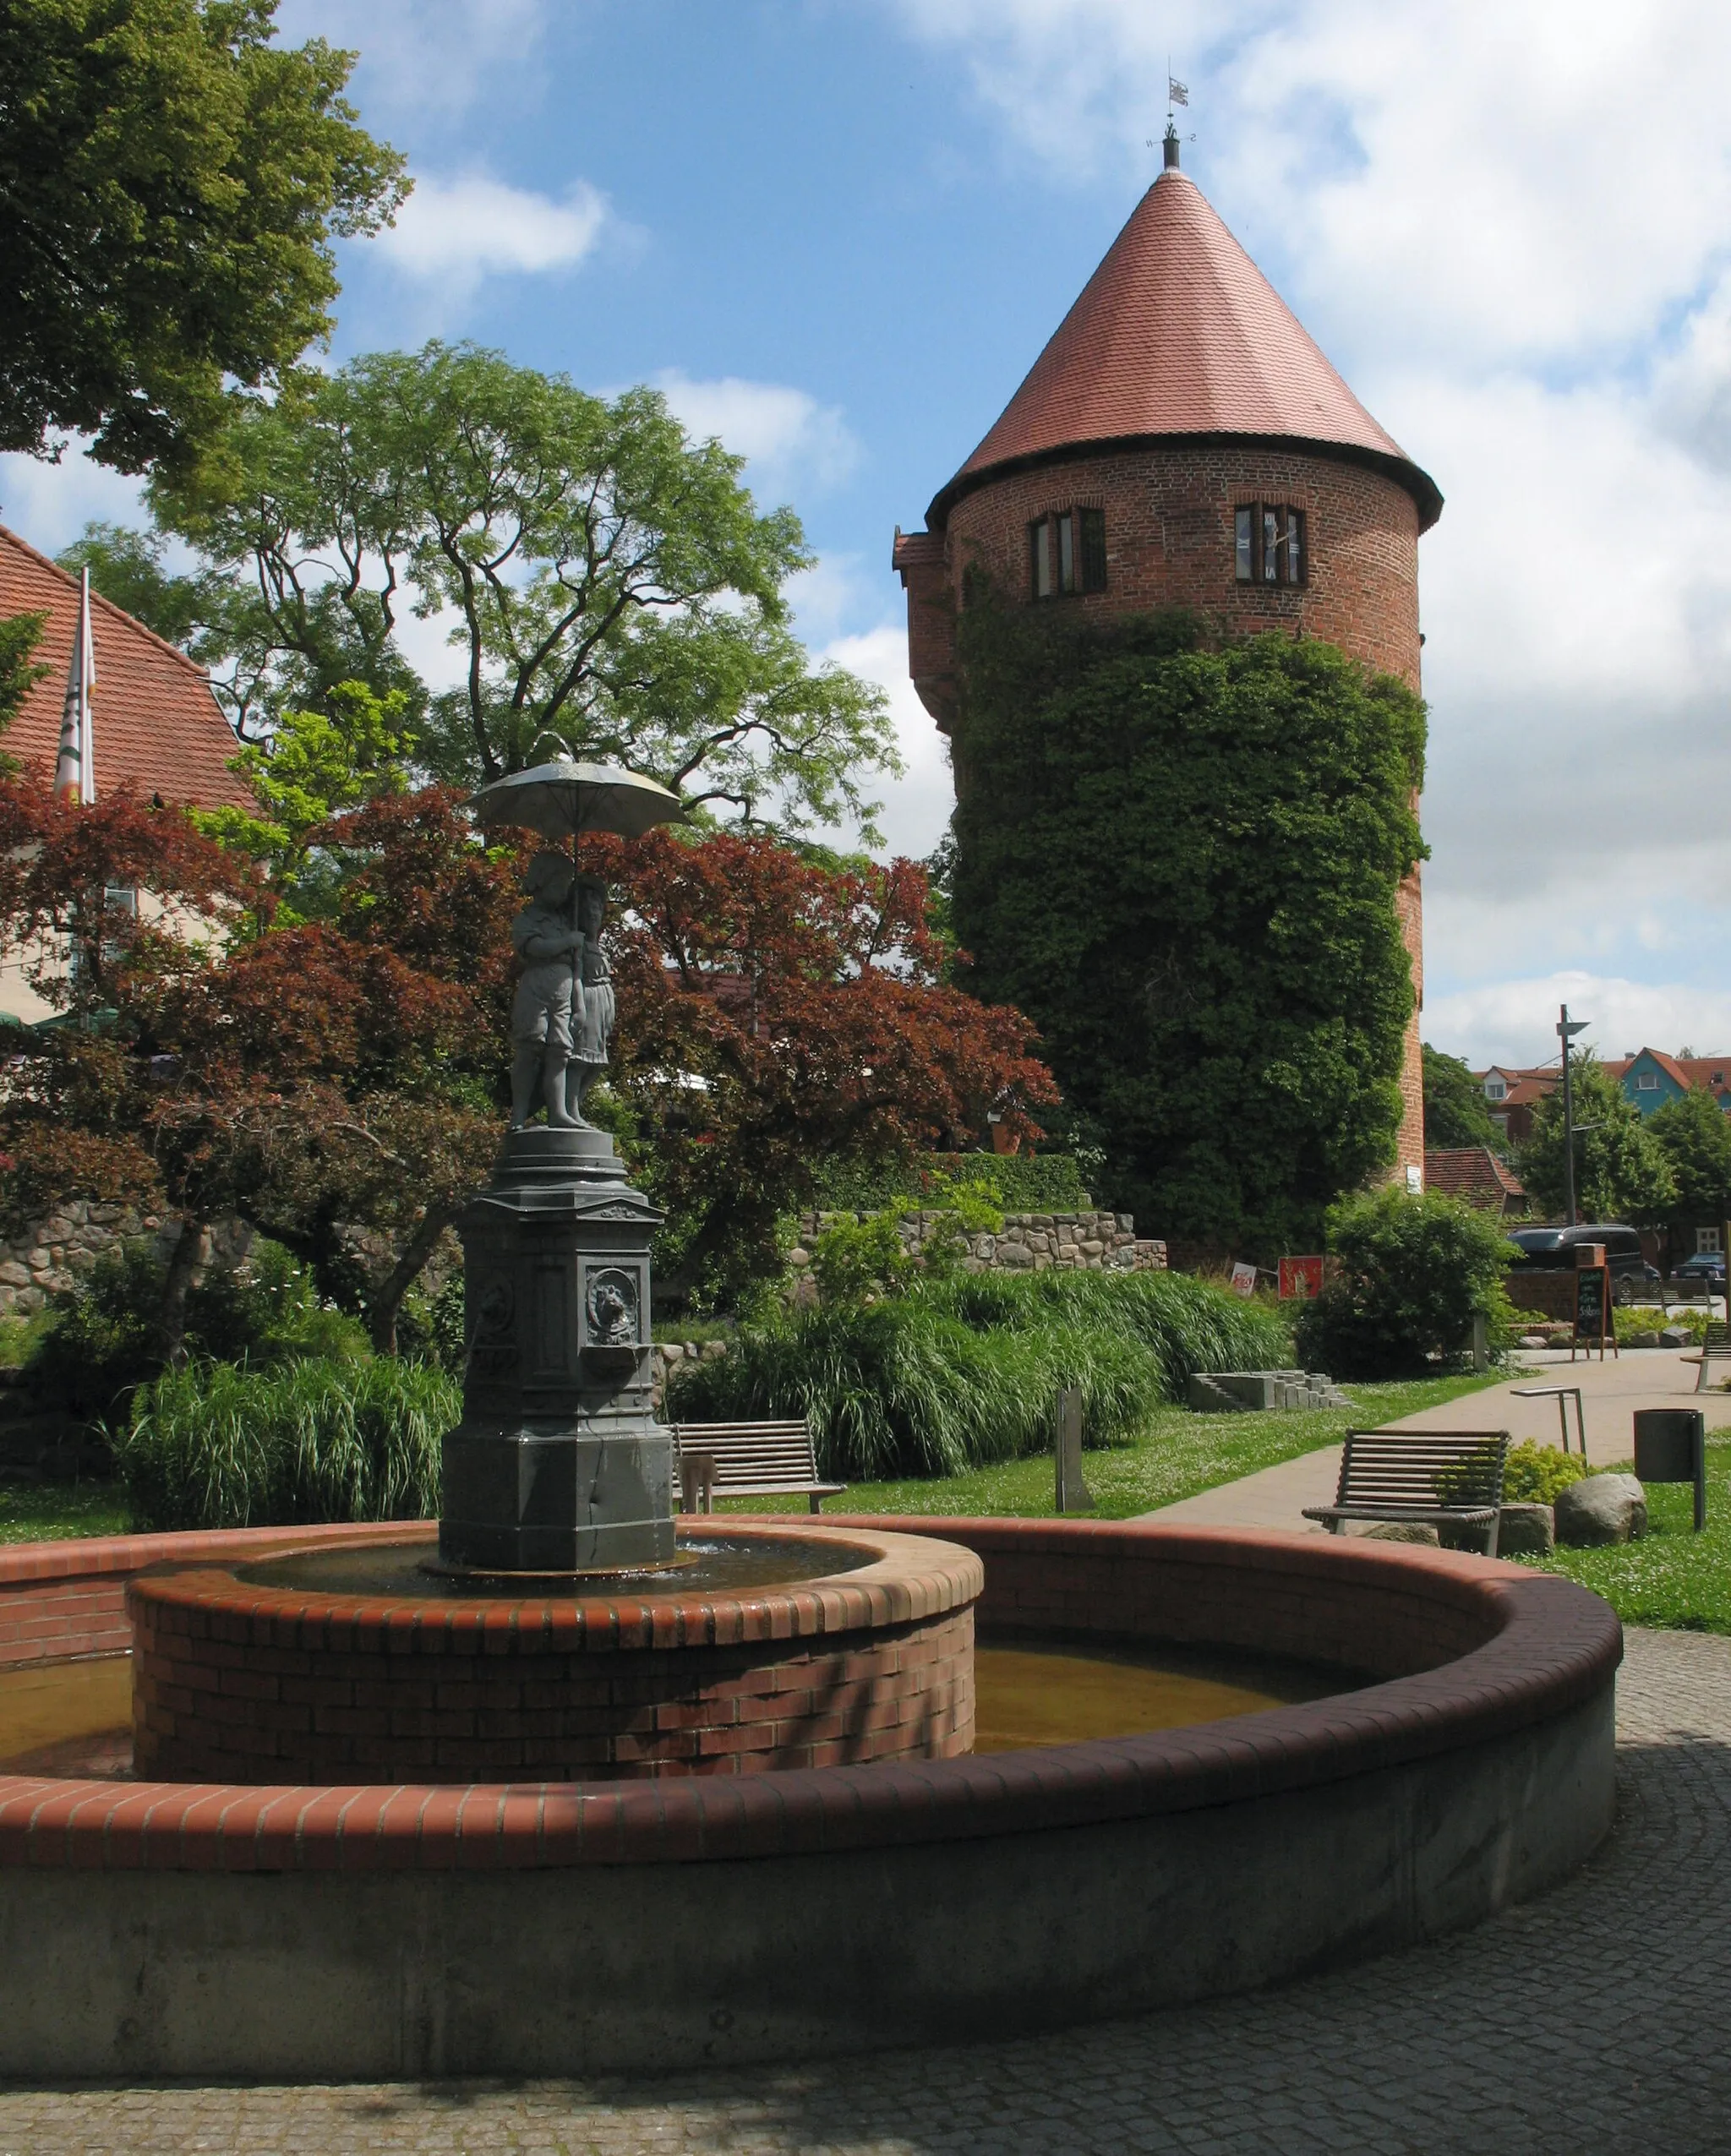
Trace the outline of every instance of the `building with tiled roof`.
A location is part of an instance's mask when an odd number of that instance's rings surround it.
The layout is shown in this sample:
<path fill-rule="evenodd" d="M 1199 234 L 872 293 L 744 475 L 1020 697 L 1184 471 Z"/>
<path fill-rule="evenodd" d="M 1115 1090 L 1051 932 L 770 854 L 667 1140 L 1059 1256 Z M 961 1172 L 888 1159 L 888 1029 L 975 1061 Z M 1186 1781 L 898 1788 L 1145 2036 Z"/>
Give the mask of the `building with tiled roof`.
<path fill-rule="evenodd" d="M 1457 1198 L 1500 1216 L 1526 1212 L 1529 1197 L 1516 1175 L 1488 1147 L 1428 1149 L 1425 1158 L 1426 1189 L 1434 1193 Z"/>
<path fill-rule="evenodd" d="M 129 786 L 145 797 L 205 807 L 255 805 L 242 778 L 228 768 L 237 742 L 202 671 L 190 659 L 113 603 L 91 592 L 95 668 L 92 731 L 96 797 Z M 6 528 L 0 526 L 0 618 L 41 612 L 49 617 L 34 657 L 49 670 L 34 685 L 0 743 L 8 754 L 52 780 L 60 737 L 63 699 L 78 623 L 80 582 Z"/>
<path fill-rule="evenodd" d="M 910 671 L 920 697 L 942 731 L 950 731 L 957 703 L 956 617 L 966 572 L 982 569 L 1001 590 L 1107 617 L 1187 604 L 1234 635 L 1272 630 L 1315 636 L 1418 690 L 1421 669 L 1416 543 L 1442 510 L 1438 487 L 1364 408 L 1178 165 L 1177 134 L 1168 132 L 1166 168 L 1150 188 L 999 418 L 930 505 L 924 532 L 897 534 L 893 559 L 907 591 Z M 1403 1056 L 1399 1169 L 1411 1187 L 1422 1182 L 1424 1158 L 1420 1024 L 1415 1010 Z M 1421 896 L 1416 869 L 1399 898 L 1401 928 L 1422 1001 Z"/>
<path fill-rule="evenodd" d="M 1630 1056 L 1606 1062 L 1605 1068 L 1618 1079 L 1624 1094 L 1645 1117 L 1691 1090 L 1704 1089 L 1712 1093 L 1723 1111 L 1731 1113 L 1731 1054 L 1705 1056 L 1675 1055 L 1646 1046 Z"/>
<path fill-rule="evenodd" d="M 202 671 L 183 654 L 94 590 L 90 597 L 94 669 L 90 735 L 95 796 L 99 800 L 128 788 L 143 798 L 207 808 L 229 805 L 256 808 L 251 792 L 230 767 L 237 742 Z M 0 734 L 0 749 L 46 783 L 54 780 L 68 674 L 78 631 L 80 581 L 0 526 L 0 618 L 40 613 L 48 617 L 34 656 L 48 671 L 31 686 L 11 725 Z M 54 1006 L 38 995 L 28 978 L 39 951 L 0 950 L 0 1018 L 33 1024 L 53 1015 Z"/>

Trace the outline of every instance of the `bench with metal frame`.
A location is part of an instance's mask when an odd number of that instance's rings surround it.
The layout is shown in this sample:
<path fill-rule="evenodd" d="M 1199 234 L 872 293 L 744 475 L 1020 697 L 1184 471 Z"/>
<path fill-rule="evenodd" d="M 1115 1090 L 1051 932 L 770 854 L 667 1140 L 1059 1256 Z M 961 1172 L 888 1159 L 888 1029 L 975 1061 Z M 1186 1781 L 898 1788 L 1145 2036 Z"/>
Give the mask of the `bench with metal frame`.
<path fill-rule="evenodd" d="M 1696 1391 L 1699 1392 L 1707 1388 L 1709 1369 L 1716 1362 L 1724 1365 L 1731 1373 L 1731 1323 L 1710 1319 L 1706 1324 L 1701 1352 L 1697 1356 L 1686 1356 L 1681 1358 L 1685 1363 L 1693 1362 L 1699 1365 Z"/>
<path fill-rule="evenodd" d="M 823 1497 L 843 1493 L 847 1485 L 823 1481 L 817 1473 L 812 1436 L 804 1419 L 713 1423 L 680 1423 L 674 1426 L 680 1464 L 683 1509 L 687 1513 L 711 1513 L 717 1496 L 764 1496 L 795 1493 L 807 1495 L 811 1514 L 819 1514 Z"/>
<path fill-rule="evenodd" d="M 1335 1534 L 1351 1520 L 1483 1528 L 1487 1535 L 1487 1555 L 1496 1556 L 1499 1537 L 1504 1468 L 1510 1438 L 1509 1432 L 1370 1429 L 1346 1432 L 1336 1497 L 1333 1505 L 1304 1508 L 1304 1517 L 1322 1522 Z"/>

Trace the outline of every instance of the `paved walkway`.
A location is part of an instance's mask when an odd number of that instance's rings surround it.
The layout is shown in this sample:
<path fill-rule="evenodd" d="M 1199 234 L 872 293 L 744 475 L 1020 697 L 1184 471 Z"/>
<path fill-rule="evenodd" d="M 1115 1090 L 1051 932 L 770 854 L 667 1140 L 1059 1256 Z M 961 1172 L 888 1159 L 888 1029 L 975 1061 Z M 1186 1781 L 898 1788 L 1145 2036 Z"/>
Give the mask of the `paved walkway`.
<path fill-rule="evenodd" d="M 1554 1445 L 1560 1441 L 1556 1400 L 1515 1397 L 1516 1387 L 1557 1384 L 1581 1387 L 1589 1461 L 1602 1466 L 1631 1456 L 1634 1410 L 1652 1406 L 1697 1405 L 1704 1410 L 1709 1431 L 1731 1426 L 1731 1395 L 1714 1390 L 1696 1395 L 1696 1366 L 1685 1362 L 1682 1351 L 1645 1350 L 1570 1364 L 1567 1351 L 1528 1351 L 1520 1357 L 1525 1374 L 1440 1406 L 1423 1410 L 1390 1426 L 1398 1428 L 1508 1428 L 1516 1442 L 1529 1438 Z M 1332 1503 L 1338 1484 L 1341 1448 L 1332 1445 L 1141 1516 L 1200 1525 L 1251 1526 L 1320 1532 L 1302 1517 L 1303 1508 Z M 1570 1449 L 1576 1444 L 1573 1401 L 1568 1403 Z"/>
<path fill-rule="evenodd" d="M 725 2156 L 1704 2156 L 1731 2147 L 1731 1933 L 1723 1888 L 1731 1874 L 1731 1640 L 1689 1634 L 1631 1633 L 1619 1691 L 1622 1796 L 1618 1830 L 1595 1861 L 1552 1895 L 1441 1944 L 1258 1995 L 1014 2044 L 716 2075 L 653 2085 L 465 2085 L 289 2089 L 0 2091 L 3 2156 L 162 2156 L 194 2150 L 309 2156 L 412 2151 L 418 2156 L 634 2156 L 637 2151 L 724 2152 Z"/>

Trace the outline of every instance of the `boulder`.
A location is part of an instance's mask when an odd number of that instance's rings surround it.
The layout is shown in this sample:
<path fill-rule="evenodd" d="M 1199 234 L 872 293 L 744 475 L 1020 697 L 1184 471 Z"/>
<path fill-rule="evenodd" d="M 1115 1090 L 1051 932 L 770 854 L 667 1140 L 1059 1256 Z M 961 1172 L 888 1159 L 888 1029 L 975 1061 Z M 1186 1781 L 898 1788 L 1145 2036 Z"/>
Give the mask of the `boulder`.
<path fill-rule="evenodd" d="M 1687 1347 L 1693 1344 L 1694 1335 L 1689 1329 L 1679 1327 L 1667 1327 L 1659 1331 L 1658 1345 L 1669 1348 Z"/>
<path fill-rule="evenodd" d="M 1370 1539 L 1436 1547 L 1439 1543 L 1439 1531 L 1433 1526 L 1422 1522 L 1393 1521 L 1368 1526 L 1349 1524 L 1346 1528 L 1347 1534 L 1361 1539 Z"/>
<path fill-rule="evenodd" d="M 1536 1334 L 1526 1334 L 1521 1336 L 1516 1344 L 1521 1348 L 1529 1350 L 1547 1348 L 1550 1344 L 1548 1335 Z"/>
<path fill-rule="evenodd" d="M 1560 1492 L 1554 1508 L 1556 1541 L 1570 1547 L 1593 1547 L 1628 1542 L 1646 1533 L 1646 1506 L 1643 1487 L 1634 1475 L 1610 1473 L 1590 1476 Z"/>
<path fill-rule="evenodd" d="M 1557 1537 L 1553 1507 L 1539 1502 L 1506 1504 L 1502 1509 L 1499 1542 L 1499 1554 L 1504 1556 L 1525 1553 L 1547 1554 L 1554 1547 Z"/>
<path fill-rule="evenodd" d="M 1664 1343 L 1659 1332 L 1656 1330 L 1642 1330 L 1625 1335 L 1621 1337 L 1620 1345 L 1629 1348 L 1652 1349 L 1660 1347 Z"/>

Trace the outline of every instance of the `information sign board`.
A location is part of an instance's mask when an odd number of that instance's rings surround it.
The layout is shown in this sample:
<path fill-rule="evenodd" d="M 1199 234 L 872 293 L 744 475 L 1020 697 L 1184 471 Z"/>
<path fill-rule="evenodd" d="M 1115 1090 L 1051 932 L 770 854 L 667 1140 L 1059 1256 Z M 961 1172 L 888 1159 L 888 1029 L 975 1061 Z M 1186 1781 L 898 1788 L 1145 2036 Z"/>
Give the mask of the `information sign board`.
<path fill-rule="evenodd" d="M 1609 1270 L 1603 1266 L 1580 1269 L 1576 1274 L 1574 1346 L 1588 1347 L 1598 1345 L 1602 1357 L 1608 1342 L 1614 1345 L 1614 1319 Z"/>
<path fill-rule="evenodd" d="M 1314 1256 L 1281 1257 L 1279 1261 L 1279 1297 L 1282 1300 L 1311 1300 L 1319 1295 L 1323 1287 L 1324 1258 L 1319 1254 Z"/>
<path fill-rule="evenodd" d="M 1253 1264 L 1239 1261 L 1233 1263 L 1230 1278 L 1230 1285 L 1232 1291 L 1242 1297 L 1248 1298 L 1253 1296 L 1257 1280 L 1257 1269 Z"/>

